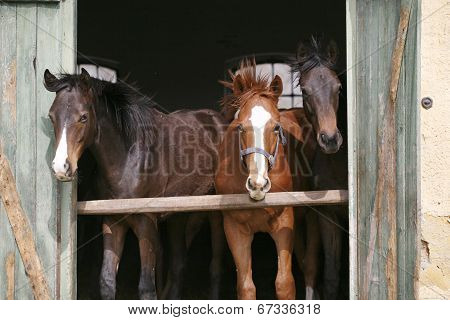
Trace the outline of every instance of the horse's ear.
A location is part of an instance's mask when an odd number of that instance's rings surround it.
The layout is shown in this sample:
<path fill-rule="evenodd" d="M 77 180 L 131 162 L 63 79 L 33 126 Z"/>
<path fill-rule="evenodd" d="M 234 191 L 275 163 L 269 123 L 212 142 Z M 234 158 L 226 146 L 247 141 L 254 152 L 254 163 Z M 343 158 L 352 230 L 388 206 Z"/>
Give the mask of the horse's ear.
<path fill-rule="evenodd" d="M 326 51 L 327 56 L 327 60 L 333 65 L 337 63 L 338 58 L 338 54 L 339 54 L 337 45 L 335 41 L 333 40 L 331 40 L 328 45 Z"/>
<path fill-rule="evenodd" d="M 302 129 L 297 122 L 289 118 L 281 113 L 280 120 L 281 127 L 282 127 L 284 131 L 288 133 L 292 136 L 297 140 L 301 142 L 304 142 L 303 134 Z"/>
<path fill-rule="evenodd" d="M 283 85 L 282 80 L 278 75 L 276 75 L 270 84 L 270 90 L 274 93 L 276 97 L 279 97 L 282 93 L 283 89 Z"/>
<path fill-rule="evenodd" d="M 236 96 L 242 94 L 245 89 L 245 88 L 242 76 L 239 74 L 234 78 L 233 83 L 233 94 Z"/>
<path fill-rule="evenodd" d="M 47 68 L 44 73 L 44 85 L 47 90 L 51 92 L 56 92 L 57 84 L 58 86 L 59 81 L 56 76 L 54 76 Z"/>
<path fill-rule="evenodd" d="M 90 80 L 90 76 L 88 72 L 83 68 L 82 68 L 80 76 L 80 78 L 85 84 L 89 84 Z"/>

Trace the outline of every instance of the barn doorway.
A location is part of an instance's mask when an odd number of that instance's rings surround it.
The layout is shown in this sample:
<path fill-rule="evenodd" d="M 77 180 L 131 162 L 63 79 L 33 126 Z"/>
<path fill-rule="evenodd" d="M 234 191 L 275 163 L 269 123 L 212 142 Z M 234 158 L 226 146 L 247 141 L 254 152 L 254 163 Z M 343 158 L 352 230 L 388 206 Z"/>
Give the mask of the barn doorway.
<path fill-rule="evenodd" d="M 103 0 L 94 2 L 78 1 L 78 48 L 81 58 L 90 57 L 92 61 L 105 67 L 115 69 L 119 78 L 127 77 L 127 82 L 137 82 L 141 92 L 154 98 L 162 110 L 169 112 L 184 108 L 219 108 L 219 101 L 223 94 L 223 88 L 216 80 L 223 79 L 227 63 L 240 56 L 252 55 L 276 56 L 294 54 L 298 42 L 312 34 L 324 35 L 335 40 L 340 51 L 338 69 L 346 70 L 346 14 L 345 1 L 324 0 L 315 2 L 282 0 L 275 3 L 256 1 L 214 1 L 196 5 L 189 2 L 172 3 L 159 1 L 129 3 L 125 11 L 122 6 L 114 6 L 108 1 Z M 78 299 L 99 299 L 98 283 L 102 254 L 101 217 L 79 217 L 78 248 Z M 204 226 L 195 240 L 189 254 L 187 272 L 189 276 L 182 296 L 186 299 L 207 299 L 208 277 L 203 276 L 208 273 L 210 245 L 209 228 Z M 257 234 L 253 244 L 254 276 L 258 299 L 272 299 L 276 296 L 273 287 L 276 271 L 275 245 L 267 235 Z M 118 277 L 117 299 L 134 299 L 138 297 L 139 257 L 136 240 L 130 232 L 126 242 Z M 231 255 L 227 254 L 221 299 L 235 299 L 235 272 Z M 348 299 L 348 262 L 342 268 L 340 298 Z M 297 298 L 304 298 L 302 277 L 296 264 L 294 270 L 297 286 Z M 87 173 L 81 174 L 80 187 L 89 182 Z M 291 96 L 285 96 L 293 102 L 288 106 L 296 106 L 294 88 Z M 88 167 L 92 160 L 87 153 L 83 159 Z M 348 257 L 348 246 L 344 242 L 343 256 Z M 114 66 L 108 65 L 108 61 L 114 61 Z M 274 59 L 266 63 L 276 63 Z"/>

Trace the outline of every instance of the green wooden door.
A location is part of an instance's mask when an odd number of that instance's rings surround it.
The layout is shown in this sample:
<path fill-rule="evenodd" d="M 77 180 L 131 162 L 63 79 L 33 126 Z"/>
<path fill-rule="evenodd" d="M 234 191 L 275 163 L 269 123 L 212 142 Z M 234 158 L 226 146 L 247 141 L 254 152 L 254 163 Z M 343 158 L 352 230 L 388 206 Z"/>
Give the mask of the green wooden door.
<path fill-rule="evenodd" d="M 350 218 L 351 294 L 352 298 L 373 299 L 385 299 L 389 298 L 410 299 L 415 298 L 415 281 L 417 264 L 418 182 L 418 145 L 417 56 L 419 4 L 418 0 L 401 1 L 381 0 L 347 0 L 347 35 L 349 104 L 348 121 L 349 119 Z M 411 10 L 405 46 L 398 85 L 397 101 L 394 113 L 390 114 L 387 108 L 390 93 L 391 61 L 397 35 L 397 31 L 402 10 Z M 390 115 L 393 115 L 394 140 L 384 139 Z M 391 152 L 393 161 L 385 166 L 380 163 L 380 152 Z M 393 185 L 385 184 L 388 179 Z"/>
<path fill-rule="evenodd" d="M 58 299 L 76 299 L 76 214 L 74 210 L 76 201 L 76 191 L 73 184 L 64 184 L 56 181 L 52 175 L 50 167 L 54 151 L 52 127 L 47 115 L 55 94 L 47 92 L 43 85 L 43 72 L 47 68 L 54 72 L 74 72 L 76 65 L 76 0 L 52 1 L 1 1 L 0 9 L 0 141 L 13 169 L 22 205 L 27 214 L 32 227 L 37 248 L 53 298 Z M 3 207 L 0 202 L 0 298 L 32 299 L 32 292 Z"/>

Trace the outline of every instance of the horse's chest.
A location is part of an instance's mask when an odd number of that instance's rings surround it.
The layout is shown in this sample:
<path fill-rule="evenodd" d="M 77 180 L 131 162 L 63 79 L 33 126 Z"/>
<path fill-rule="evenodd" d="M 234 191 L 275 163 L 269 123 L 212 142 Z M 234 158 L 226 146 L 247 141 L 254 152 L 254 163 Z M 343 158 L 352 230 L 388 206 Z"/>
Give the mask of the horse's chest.
<path fill-rule="evenodd" d="M 283 212 L 283 208 L 267 208 L 263 209 L 247 210 L 231 211 L 223 213 L 230 216 L 237 222 L 248 227 L 252 232 L 272 232 L 277 229 L 279 222 L 278 218 Z"/>

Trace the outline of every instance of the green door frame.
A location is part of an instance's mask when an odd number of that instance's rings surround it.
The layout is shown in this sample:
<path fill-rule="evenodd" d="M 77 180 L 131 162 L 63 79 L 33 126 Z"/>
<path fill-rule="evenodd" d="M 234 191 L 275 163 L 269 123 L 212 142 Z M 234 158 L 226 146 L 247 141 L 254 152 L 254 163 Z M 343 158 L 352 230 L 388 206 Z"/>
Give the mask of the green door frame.
<path fill-rule="evenodd" d="M 377 1 L 347 0 L 347 76 L 349 151 L 349 207 L 350 299 L 386 299 L 392 295 L 399 299 L 414 299 L 416 295 L 416 284 L 418 263 L 419 197 L 420 184 L 419 165 L 419 126 L 417 94 L 419 85 L 418 46 L 420 42 L 420 0 Z M 385 112 L 389 94 L 390 70 L 391 58 L 395 42 L 401 8 L 411 9 L 409 24 L 399 82 L 395 115 L 396 137 L 396 153 L 394 169 L 384 175 L 391 174 L 395 176 L 395 187 L 393 192 L 378 192 L 380 210 L 376 212 L 374 208 L 377 195 L 378 155 L 385 129 Z M 393 225 L 387 216 L 389 205 L 393 205 L 396 217 Z"/>
<path fill-rule="evenodd" d="M 29 219 L 37 249 L 50 289 L 50 296 L 55 299 L 76 299 L 76 182 L 70 183 L 57 182 L 51 171 L 51 163 L 54 152 L 54 139 L 52 125 L 46 116 L 56 94 L 47 91 L 43 85 L 44 70 L 48 68 L 53 72 L 75 72 L 76 62 L 76 0 L 35 0 L 9 1 L 0 2 L 0 46 L 2 50 L 0 57 L 0 95 L 8 99 L 0 99 L 0 140 L 13 171 L 22 205 Z M 0 298 L 31 299 L 33 295 L 2 204 L 0 206 L 0 283 L 7 283 L 3 277 L 13 277 L 9 288 L 0 285 Z M 9 271 L 5 270 L 5 259 L 11 262 Z"/>

